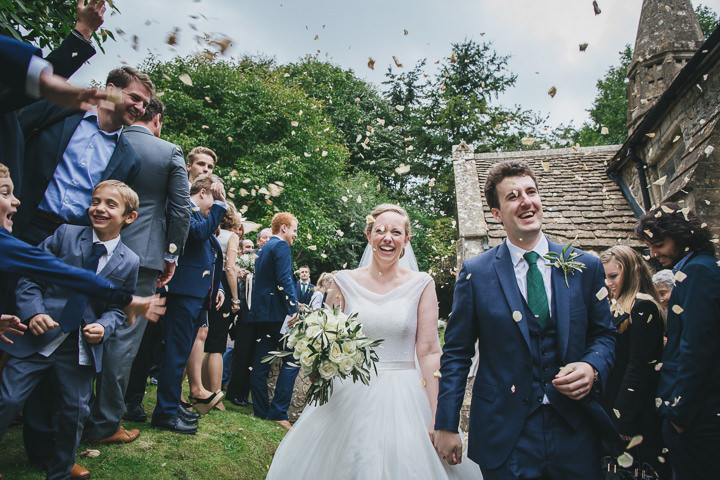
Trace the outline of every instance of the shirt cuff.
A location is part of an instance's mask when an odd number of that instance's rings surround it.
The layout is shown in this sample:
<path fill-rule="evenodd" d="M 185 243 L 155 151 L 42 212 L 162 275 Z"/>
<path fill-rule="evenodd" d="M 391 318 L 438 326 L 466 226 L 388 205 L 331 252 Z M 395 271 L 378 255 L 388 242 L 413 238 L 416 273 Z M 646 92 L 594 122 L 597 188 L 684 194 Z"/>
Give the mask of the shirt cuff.
<path fill-rule="evenodd" d="M 169 253 L 170 252 L 166 252 L 164 255 L 164 260 L 171 263 L 175 263 L 176 264 L 178 259 L 178 255 L 174 255 Z"/>
<path fill-rule="evenodd" d="M 212 203 L 215 205 L 217 205 L 223 208 L 227 209 L 227 207 L 226 203 L 219 200 L 216 200 Z"/>
<path fill-rule="evenodd" d="M 53 74 L 53 67 L 48 61 L 37 56 L 32 56 L 29 63 L 26 78 L 26 92 L 28 96 L 36 99 L 40 98 L 40 76 L 42 73 Z"/>

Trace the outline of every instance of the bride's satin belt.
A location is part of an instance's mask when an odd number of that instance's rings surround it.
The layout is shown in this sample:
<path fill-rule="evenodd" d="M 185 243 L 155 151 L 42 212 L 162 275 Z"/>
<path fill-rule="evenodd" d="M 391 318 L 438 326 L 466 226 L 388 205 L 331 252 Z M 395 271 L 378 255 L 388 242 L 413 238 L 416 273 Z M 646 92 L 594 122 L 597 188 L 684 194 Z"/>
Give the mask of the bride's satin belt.
<path fill-rule="evenodd" d="M 380 361 L 375 364 L 378 371 L 397 370 L 413 370 L 417 367 L 414 361 Z"/>

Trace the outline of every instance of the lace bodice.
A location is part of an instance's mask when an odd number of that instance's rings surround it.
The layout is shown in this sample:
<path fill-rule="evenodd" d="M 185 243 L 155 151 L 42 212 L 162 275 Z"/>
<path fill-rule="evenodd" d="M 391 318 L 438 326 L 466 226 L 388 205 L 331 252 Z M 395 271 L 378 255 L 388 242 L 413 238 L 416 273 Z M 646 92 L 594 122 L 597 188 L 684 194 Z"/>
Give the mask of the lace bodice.
<path fill-rule="evenodd" d="M 418 273 L 405 283 L 383 295 L 369 291 L 354 280 L 348 271 L 341 271 L 334 278 L 335 283 L 341 290 L 345 300 L 345 314 L 358 313 L 357 319 L 363 326 L 363 332 L 368 338 L 385 340 L 377 350 L 380 362 L 415 362 L 415 345 L 417 326 L 417 313 L 420 296 L 431 279 L 427 273 Z"/>

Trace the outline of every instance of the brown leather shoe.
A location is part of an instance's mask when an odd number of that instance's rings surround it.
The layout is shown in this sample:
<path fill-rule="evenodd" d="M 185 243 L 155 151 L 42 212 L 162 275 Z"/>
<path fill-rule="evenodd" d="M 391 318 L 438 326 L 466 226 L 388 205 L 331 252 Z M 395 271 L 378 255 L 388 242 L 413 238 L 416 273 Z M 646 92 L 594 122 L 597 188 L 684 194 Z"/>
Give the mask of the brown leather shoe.
<path fill-rule="evenodd" d="M 89 479 L 91 476 L 89 471 L 76 463 L 72 468 L 70 474 L 70 479 Z"/>
<path fill-rule="evenodd" d="M 292 426 L 288 420 L 270 420 L 275 423 L 276 423 L 280 426 L 286 429 L 286 430 L 290 430 L 292 427 Z"/>
<path fill-rule="evenodd" d="M 134 429 L 126 430 L 121 426 L 118 431 L 113 435 L 104 439 L 96 440 L 90 440 L 90 444 L 95 445 L 105 444 L 128 443 L 132 442 L 137 439 L 140 435 L 140 431 L 138 429 Z"/>

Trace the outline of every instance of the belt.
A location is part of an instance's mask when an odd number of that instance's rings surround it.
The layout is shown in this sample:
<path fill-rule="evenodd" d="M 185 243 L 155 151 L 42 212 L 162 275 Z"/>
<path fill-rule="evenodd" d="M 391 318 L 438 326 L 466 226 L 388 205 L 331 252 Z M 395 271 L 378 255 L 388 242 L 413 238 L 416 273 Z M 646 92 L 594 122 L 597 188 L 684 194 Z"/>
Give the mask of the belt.
<path fill-rule="evenodd" d="M 379 371 L 392 370 L 415 370 L 416 366 L 414 361 L 380 361 L 375 364 Z"/>
<path fill-rule="evenodd" d="M 35 217 L 48 222 L 58 225 L 62 225 L 67 223 L 67 221 L 59 216 L 49 212 L 44 211 L 37 209 L 34 214 Z"/>

